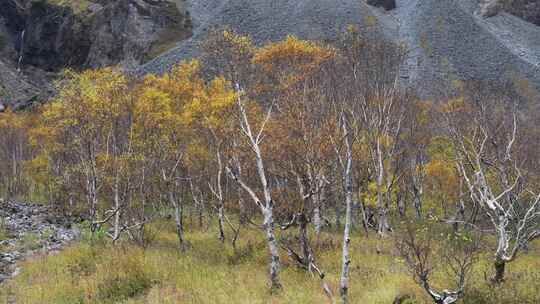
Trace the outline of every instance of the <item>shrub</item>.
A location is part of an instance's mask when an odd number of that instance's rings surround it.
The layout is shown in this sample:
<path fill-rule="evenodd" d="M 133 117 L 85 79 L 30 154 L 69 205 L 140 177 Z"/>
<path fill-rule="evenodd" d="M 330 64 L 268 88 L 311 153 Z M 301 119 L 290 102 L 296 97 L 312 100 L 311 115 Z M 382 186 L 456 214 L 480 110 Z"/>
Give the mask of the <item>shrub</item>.
<path fill-rule="evenodd" d="M 109 272 L 103 280 L 98 283 L 96 293 L 97 297 L 101 303 L 106 302 L 115 302 L 128 299 L 135 296 L 143 293 L 150 288 L 153 284 L 152 280 L 144 270 L 142 265 L 136 258 L 125 258 L 127 259 L 118 261 L 119 264 L 117 272 Z"/>

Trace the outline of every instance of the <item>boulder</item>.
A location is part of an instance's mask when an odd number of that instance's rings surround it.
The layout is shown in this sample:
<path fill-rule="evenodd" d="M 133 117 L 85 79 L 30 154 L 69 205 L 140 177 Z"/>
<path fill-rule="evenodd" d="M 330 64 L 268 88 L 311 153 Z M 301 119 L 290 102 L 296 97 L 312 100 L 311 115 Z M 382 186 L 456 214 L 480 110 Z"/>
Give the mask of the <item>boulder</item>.
<path fill-rule="evenodd" d="M 388 10 L 392 10 L 396 8 L 396 0 L 367 0 L 367 4 L 373 6 L 377 7 L 381 7 L 388 11 Z"/>
<path fill-rule="evenodd" d="M 498 14 L 500 11 L 502 7 L 499 1 L 500 0 L 486 0 L 485 2 L 481 4 L 480 11 L 480 15 L 487 18 L 492 17 Z"/>

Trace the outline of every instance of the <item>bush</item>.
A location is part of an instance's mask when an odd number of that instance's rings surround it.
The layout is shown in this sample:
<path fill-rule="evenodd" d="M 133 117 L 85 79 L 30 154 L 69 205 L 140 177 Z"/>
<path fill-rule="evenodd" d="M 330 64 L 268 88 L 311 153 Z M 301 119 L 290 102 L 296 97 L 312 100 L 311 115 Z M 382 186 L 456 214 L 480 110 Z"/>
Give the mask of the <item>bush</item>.
<path fill-rule="evenodd" d="M 101 303 L 106 302 L 117 302 L 123 300 L 125 300 L 143 293 L 150 288 L 153 284 L 152 280 L 142 267 L 138 260 L 134 258 L 126 258 L 128 259 L 117 261 L 121 264 L 117 266 L 119 271 L 113 272 L 109 272 L 103 280 L 98 283 L 96 294 Z"/>
<path fill-rule="evenodd" d="M 66 254 L 66 263 L 65 261 L 67 271 L 74 277 L 81 275 L 88 276 L 96 271 L 96 267 L 97 251 L 100 249 L 86 244 L 82 244 L 75 249 L 71 250 L 69 255 Z"/>

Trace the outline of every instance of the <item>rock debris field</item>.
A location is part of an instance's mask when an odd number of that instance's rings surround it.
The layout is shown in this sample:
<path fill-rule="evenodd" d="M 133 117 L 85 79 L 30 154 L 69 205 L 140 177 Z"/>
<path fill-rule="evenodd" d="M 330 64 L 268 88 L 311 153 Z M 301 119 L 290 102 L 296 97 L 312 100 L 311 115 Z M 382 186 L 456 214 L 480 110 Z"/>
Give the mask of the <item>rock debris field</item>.
<path fill-rule="evenodd" d="M 401 77 L 415 88 L 424 96 L 437 95 L 437 88 L 446 87 L 455 80 L 482 80 L 495 81 L 525 79 L 534 87 L 540 89 L 540 27 L 504 12 L 488 18 L 479 15 L 480 2 L 476 0 L 396 0 L 396 8 L 389 10 L 368 5 L 364 0 L 187 0 L 186 4 L 193 20 L 193 37 L 179 43 L 176 47 L 139 68 L 137 72 L 141 74 L 167 72 L 175 63 L 197 56 L 198 44 L 212 28 L 229 27 L 240 33 L 249 34 L 258 44 L 282 39 L 290 33 L 302 38 L 332 41 L 350 24 L 363 28 L 374 23 L 375 32 L 386 39 L 407 45 L 410 56 L 401 71 Z"/>
<path fill-rule="evenodd" d="M 19 262 L 26 258 L 39 254 L 53 254 L 57 252 L 70 242 L 78 238 L 80 234 L 79 230 L 76 228 L 64 217 L 56 215 L 50 208 L 39 205 L 27 203 L 21 203 L 9 201 L 4 202 L 0 200 L 0 284 L 5 281 L 17 275 L 20 271 Z"/>

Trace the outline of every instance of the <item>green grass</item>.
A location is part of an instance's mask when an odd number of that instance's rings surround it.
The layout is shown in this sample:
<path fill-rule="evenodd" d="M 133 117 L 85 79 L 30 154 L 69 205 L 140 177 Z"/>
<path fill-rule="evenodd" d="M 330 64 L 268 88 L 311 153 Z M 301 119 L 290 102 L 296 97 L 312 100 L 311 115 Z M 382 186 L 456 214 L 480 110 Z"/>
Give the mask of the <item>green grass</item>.
<path fill-rule="evenodd" d="M 33 233 L 28 233 L 19 241 L 18 246 L 19 247 L 21 251 L 35 250 L 39 248 L 40 246 L 40 238 L 37 234 Z"/>
<path fill-rule="evenodd" d="M 284 268 L 281 274 L 284 290 L 276 295 L 269 294 L 267 276 L 267 253 L 262 232 L 255 230 L 243 230 L 236 251 L 229 244 L 223 245 L 217 240 L 215 231 L 204 232 L 192 231 L 185 236 L 190 241 L 190 249 L 182 254 L 176 251 L 176 239 L 173 225 L 155 225 L 153 229 L 160 227 L 151 244 L 146 250 L 125 242 L 113 246 L 105 242 L 85 241 L 73 245 L 58 255 L 37 257 L 24 263 L 22 274 L 0 291 L 0 304 L 11 296 L 21 303 L 192 303 L 330 303 L 322 291 L 320 280 L 295 267 L 284 253 L 282 260 Z M 413 282 L 404 266 L 393 254 L 393 246 L 389 240 L 383 246 L 383 255 L 375 252 L 376 238 L 367 238 L 356 235 L 352 243 L 352 267 L 350 297 L 352 303 L 391 303 L 397 295 L 410 295 L 412 299 L 408 303 L 430 303 L 424 292 Z M 490 272 L 489 256 L 484 257 L 475 270 L 465 298 L 461 303 L 540 303 L 540 298 L 536 292 L 540 287 L 540 248 L 536 246 L 508 267 L 508 280 L 499 288 L 492 288 L 484 281 L 484 272 Z M 326 271 L 328 282 L 336 295 L 339 282 L 341 242 L 339 233 L 324 233 L 318 241 L 314 241 L 320 266 Z M 447 287 L 444 276 L 440 272 L 434 278 L 436 286 Z"/>
<path fill-rule="evenodd" d="M 45 0 L 51 4 L 61 6 L 68 7 L 72 8 L 74 13 L 77 14 L 86 11 L 91 3 L 91 1 L 85 0 Z"/>

